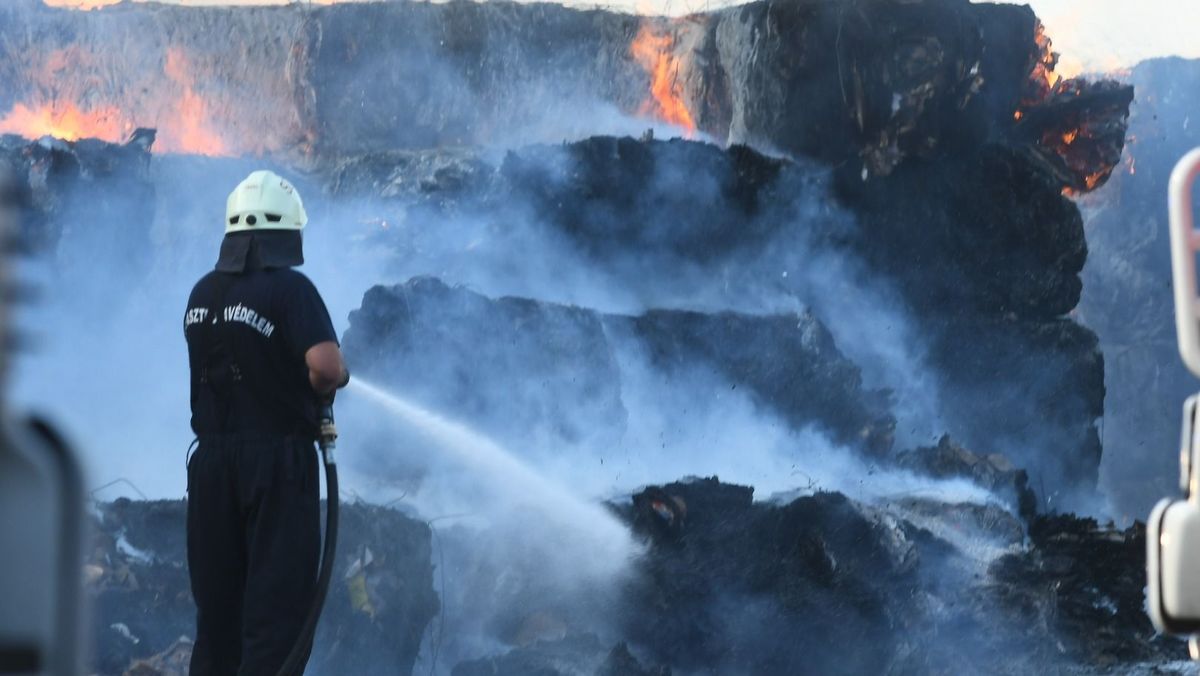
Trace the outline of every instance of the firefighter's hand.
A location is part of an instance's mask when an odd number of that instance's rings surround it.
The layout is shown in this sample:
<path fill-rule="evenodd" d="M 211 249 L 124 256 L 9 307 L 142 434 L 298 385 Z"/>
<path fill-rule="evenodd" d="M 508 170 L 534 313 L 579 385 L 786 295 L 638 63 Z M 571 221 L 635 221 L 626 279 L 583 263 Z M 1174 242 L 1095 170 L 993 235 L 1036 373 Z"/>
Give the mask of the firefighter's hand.
<path fill-rule="evenodd" d="M 332 407 L 338 390 L 342 389 L 348 385 L 350 378 L 348 370 L 344 375 L 341 381 L 337 384 L 335 388 L 323 393 L 317 393 L 317 401 L 320 406 L 327 407 Z"/>

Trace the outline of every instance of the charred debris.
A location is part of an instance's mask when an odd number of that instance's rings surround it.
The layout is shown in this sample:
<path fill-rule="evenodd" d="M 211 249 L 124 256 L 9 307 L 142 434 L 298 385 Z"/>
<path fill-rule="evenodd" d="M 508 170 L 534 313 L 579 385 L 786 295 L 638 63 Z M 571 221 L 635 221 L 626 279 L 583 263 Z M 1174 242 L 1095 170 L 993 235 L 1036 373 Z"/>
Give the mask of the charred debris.
<path fill-rule="evenodd" d="M 521 425 L 552 431 L 560 443 L 621 438 L 629 413 L 621 392 L 624 350 L 636 349 L 654 375 L 708 372 L 793 428 L 814 428 L 878 468 L 976 484 L 996 497 L 984 503 L 918 495 L 871 499 L 809 485 L 755 501 L 754 489 L 707 478 L 641 488 L 610 506 L 648 545 L 616 599 L 554 598 L 532 574 L 474 563 L 478 576 L 506 574 L 509 611 L 489 622 L 492 650 L 454 664 L 453 674 L 547 674 L 788 673 L 799 663 L 818 673 L 1026 673 L 1058 669 L 1097 673 L 1182 658 L 1183 645 L 1155 638 L 1141 607 L 1143 529 L 1121 530 L 1064 513 L 1095 497 L 1106 386 L 1101 341 L 1074 318 L 1088 246 L 1075 196 L 1094 191 L 1119 171 L 1133 89 L 1125 84 L 1058 79 L 1050 46 L 1029 8 L 952 0 L 833 2 L 761 2 L 671 21 L 541 5 L 385 3 L 299 11 L 119 6 L 90 21 L 30 4 L 0 9 L 63 28 L 46 34 L 85 49 L 113 29 L 141 42 L 115 60 L 181 48 L 217 70 L 223 57 L 164 24 L 196 20 L 235 42 L 264 29 L 290 49 L 249 53 L 247 69 L 289 66 L 292 79 L 267 92 L 262 121 L 280 134 L 272 143 L 302 151 L 276 160 L 303 166 L 318 203 L 370 199 L 384 211 L 368 240 L 400 259 L 435 225 L 469 216 L 501 240 L 534 213 L 537 227 L 655 309 L 622 315 L 531 297 L 490 297 L 429 276 L 368 291 L 344 341 L 358 372 L 434 405 L 452 405 L 479 427 L 519 447 Z M 464 552 L 468 536 L 452 529 L 437 533 L 413 514 L 359 503 L 345 508 L 341 551 L 312 663 L 331 673 L 410 673 L 428 633 L 451 637 L 462 616 L 440 614 L 448 605 L 435 548 Z M 184 503 L 116 501 L 95 508 L 96 541 L 85 571 L 98 616 L 94 667 L 99 674 L 180 674 L 192 619 L 182 538 Z M 819 307 L 799 313 L 779 306 L 730 309 L 722 290 L 825 255 L 849 261 L 854 274 L 885 287 L 927 349 L 925 374 L 941 392 L 940 441 L 901 443 L 905 393 L 872 386 Z M 165 157 L 152 156 L 153 132 L 138 131 L 127 145 L 0 138 L 0 155 L 26 178 L 28 244 L 58 253 L 63 228 L 101 222 L 123 241 L 144 243 Z M 629 49 L 643 30 L 665 38 L 660 55 L 676 63 L 680 98 L 703 141 L 596 137 L 559 145 L 524 143 L 500 155 L 481 146 L 546 88 L 635 113 L 652 84 Z M 669 295 L 636 273 L 646 266 L 695 284 L 716 309 L 673 309 Z M 465 373 L 493 383 L 537 375 L 541 390 L 455 392 Z M 46 95 L 21 71 L 2 102 Z M 425 37 L 374 41 L 414 56 L 361 48 L 378 31 Z M 618 622 L 598 627 L 579 609 L 604 602 Z M 432 63 L 462 86 L 441 88 L 417 71 Z M 801 297 L 801 282 L 784 278 L 770 287 L 777 295 Z M 214 95 L 213 116 L 225 115 L 235 92 Z M 363 76 L 385 84 L 363 95 Z M 581 363 L 577 374 L 559 371 L 559 362 Z M 240 160 L 204 159 L 206 168 Z M 135 94 L 103 92 L 119 103 Z M 461 266 L 479 264 L 465 248 Z"/>
<path fill-rule="evenodd" d="M 92 673 L 140 676 L 170 676 L 186 674 L 195 620 L 187 570 L 185 533 L 186 501 L 119 501 L 97 504 L 93 512 L 93 545 L 83 569 L 94 614 Z M 426 628 L 441 608 L 434 590 L 430 526 L 390 509 L 357 503 L 345 507 L 340 525 L 342 541 L 325 614 L 315 642 L 310 668 L 324 673 L 365 674 L 411 673 Z"/>
<path fill-rule="evenodd" d="M 512 649 L 455 664 L 452 674 L 659 675 L 673 673 L 791 673 L 791 665 L 804 664 L 821 673 L 1109 673 L 1185 658 L 1181 643 L 1155 637 L 1142 608 L 1144 530 L 1118 531 L 1072 516 L 1036 516 L 1025 526 L 1005 506 L 950 505 L 933 499 L 902 499 L 886 505 L 868 505 L 831 491 L 753 502 L 753 489 L 706 478 L 646 488 L 615 510 L 650 544 L 629 582 L 607 601 L 619 626 L 595 626 L 574 609 L 580 600 L 546 593 L 536 576 L 509 567 L 478 572 L 504 576 L 511 612 L 492 621 L 492 628 Z M 326 673 L 410 673 L 425 632 L 451 632 L 470 619 L 452 615 L 439 627 L 438 556 L 427 524 L 391 509 L 352 504 L 328 611 L 316 640 L 313 664 Z M 182 675 L 193 621 L 182 538 L 185 503 L 118 501 L 97 506 L 95 543 L 85 569 L 96 614 L 96 674 Z M 438 535 L 438 548 L 462 549 L 473 536 L 450 528 Z M 989 562 L 970 548 L 985 546 L 1007 552 Z"/>

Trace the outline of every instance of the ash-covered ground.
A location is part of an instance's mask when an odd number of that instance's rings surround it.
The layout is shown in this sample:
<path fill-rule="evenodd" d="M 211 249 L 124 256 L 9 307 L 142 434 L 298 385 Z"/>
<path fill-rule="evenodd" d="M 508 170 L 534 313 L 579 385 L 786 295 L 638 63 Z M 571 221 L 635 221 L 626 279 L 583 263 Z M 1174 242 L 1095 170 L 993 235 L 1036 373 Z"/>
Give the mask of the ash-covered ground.
<path fill-rule="evenodd" d="M 139 46 L 87 64 L 85 78 L 124 110 L 138 110 L 140 90 L 172 95 L 182 53 L 201 75 L 191 91 L 210 94 L 206 127 L 234 158 L 152 153 L 189 148 L 178 128 L 137 134 L 130 144 L 2 137 L 0 155 L 26 179 L 28 271 L 49 293 L 20 319 L 45 347 L 18 364 L 18 396 L 59 414 L 88 457 L 98 490 L 87 576 L 95 610 L 93 667 L 98 674 L 181 673 L 192 617 L 183 552 L 183 462 L 187 441 L 186 367 L 179 319 L 190 284 L 214 262 L 225 193 L 249 171 L 266 165 L 294 179 L 310 212 L 305 269 L 328 299 L 354 376 L 398 397 L 389 408 L 359 389 L 341 395 L 344 536 L 310 674 L 455 674 L 1126 673 L 1165 667 L 1186 656 L 1183 643 L 1155 636 L 1142 608 L 1144 529 L 1109 523 L 1135 488 L 1100 470 L 1135 463 L 1102 429 L 1114 414 L 1110 327 L 1080 297 L 1150 293 L 1094 262 L 1080 281 L 1095 241 L 1116 252 L 1102 218 L 1079 210 L 1128 180 L 1121 163 L 1134 88 L 1113 81 L 1057 80 L 1051 49 L 1028 8 L 943 0 L 868 3 L 761 2 L 672 22 L 543 5 L 389 3 L 304 10 L 119 6 L 88 18 L 29 5 L 7 9 L 5 67 L 17 73 L 0 101 L 28 101 L 55 94 L 34 79 L 48 59 L 12 56 L 29 36 L 12 25 L 39 25 L 56 48 L 87 50 L 116 34 Z M 253 109 L 253 121 L 273 131 L 239 148 L 233 54 L 248 73 L 285 69 Z M 648 30 L 675 79 L 670 91 L 689 117 L 671 117 L 634 47 Z M 137 89 L 93 73 L 137 72 Z M 66 329 L 82 320 L 95 328 L 83 337 Z M 384 31 L 422 40 L 375 40 Z"/>

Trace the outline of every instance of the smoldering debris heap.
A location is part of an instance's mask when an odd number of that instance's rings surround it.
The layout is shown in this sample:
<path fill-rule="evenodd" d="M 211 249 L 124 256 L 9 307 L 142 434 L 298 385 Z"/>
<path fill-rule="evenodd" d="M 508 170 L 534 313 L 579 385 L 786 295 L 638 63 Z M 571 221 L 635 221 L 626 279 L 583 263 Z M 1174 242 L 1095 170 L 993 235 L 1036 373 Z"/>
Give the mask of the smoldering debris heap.
<path fill-rule="evenodd" d="M 1009 553 L 983 569 L 947 540 L 947 524 L 979 538 L 1006 542 L 1006 522 L 970 525 L 949 507 L 922 527 L 903 503 L 871 507 L 834 493 L 819 493 L 790 500 L 751 503 L 752 489 L 702 479 L 647 489 L 687 508 L 677 531 L 667 535 L 655 528 L 663 518 L 651 501 L 634 501 L 633 523 L 652 535 L 655 545 L 631 595 L 642 612 L 630 615 L 624 629 L 651 655 L 688 672 L 787 674 L 799 663 L 817 673 L 1034 673 L 1076 665 L 1111 665 L 1180 657 L 1179 642 L 1156 640 L 1142 610 L 1140 557 L 1144 546 L 1144 531 L 1108 532 L 1085 519 L 1039 517 L 1029 524 L 1033 548 Z"/>
<path fill-rule="evenodd" d="M 1144 607 L 1144 576 L 1145 528 L 1139 523 L 1122 532 L 1100 525 L 1094 520 L 1051 514 L 1034 519 L 1027 530 L 1033 547 L 1001 557 L 991 568 L 1000 607 L 1026 622 L 1024 634 L 1037 641 L 1032 661 L 1064 658 L 1118 671 L 1131 662 L 1157 662 L 1182 659 L 1178 640 L 1158 635 L 1146 622 Z M 1041 639 L 1055 632 L 1066 639 L 1055 645 Z"/>
<path fill-rule="evenodd" d="M 346 508 L 333 590 L 312 665 L 326 673 L 411 673 L 413 666 L 457 674 L 958 673 L 1125 669 L 1181 658 L 1182 644 L 1154 638 L 1140 605 L 1142 533 L 1054 512 L 1095 505 L 1105 366 L 1095 335 L 1074 320 L 1088 244 L 1074 196 L 1103 187 L 1121 158 L 1132 88 L 1115 83 L 1057 79 L 1051 47 L 1029 8 L 942 0 L 847 3 L 761 2 L 673 21 L 542 5 L 385 3 L 304 9 L 179 8 L 128 3 L 91 15 L 6 5 L 0 29 L 45 21 L 47 41 L 70 41 L 88 82 L 123 109 L 164 100 L 165 119 L 190 119 L 169 106 L 179 93 L 201 91 L 211 129 L 162 129 L 160 148 L 186 152 L 199 137 L 213 155 L 264 151 L 306 170 L 298 182 L 316 222 L 330 223 L 334 246 L 371 249 L 391 276 L 366 293 L 343 341 L 356 373 L 492 435 L 529 461 L 577 463 L 660 459 L 676 473 L 620 484 L 609 507 L 647 547 L 617 586 L 564 590 L 563 573 L 512 555 L 511 530 L 427 525 L 396 511 L 356 504 Z M 5 138 L 0 150 L 26 180 L 30 236 L 70 267 L 70 255 L 99 255 L 64 229 L 150 256 L 143 243 L 196 236 L 148 205 L 196 187 L 175 177 L 241 173 L 239 159 L 151 156 L 153 138 L 143 130 L 126 145 Z M 88 569 L 98 611 L 98 673 L 169 673 L 186 659 L 190 621 L 180 502 L 118 502 L 98 508 L 98 541 Z M 563 92 L 564 104 L 650 114 L 722 144 L 561 131 L 562 105 L 540 114 L 545 91 Z M 52 91 L 35 80 L 45 62 L 21 32 L 0 44 L 29 58 L 0 59 L 14 74 L 0 101 L 40 102 L 72 89 L 71 73 Z M 424 487 L 393 437 L 375 435 L 359 447 L 374 473 Z M 766 459 L 756 482 L 774 482 L 777 494 L 715 479 L 663 480 Z M 250 95 L 223 74 L 284 72 Z M 261 133 L 252 143 L 218 128 L 231 114 Z M 664 92 L 641 61 L 647 54 L 673 75 Z M 118 53 L 96 48 L 116 34 L 135 45 Z M 138 74 L 128 79 L 92 76 L 107 69 Z M 508 148 L 482 147 L 505 130 Z M 528 112 L 526 129 L 507 127 Z"/>
<path fill-rule="evenodd" d="M 860 311 L 866 326 L 838 327 L 844 332 L 881 330 L 858 341 L 912 341 L 924 346 L 922 377 L 936 381 L 940 430 L 973 447 L 1006 454 L 1047 487 L 1044 498 L 1079 505 L 1093 495 L 1100 458 L 1100 442 L 1095 423 L 1103 411 L 1103 361 L 1093 334 L 1066 316 L 1078 302 L 1086 244 L 1079 211 L 1062 193 L 1064 187 L 1017 147 L 995 142 L 937 162 L 906 162 L 886 177 L 866 181 L 812 164 L 769 159 L 746 147 L 719 148 L 690 142 L 595 138 L 576 143 L 509 152 L 498 166 L 453 156 L 436 161 L 409 153 L 374 155 L 344 163 L 332 180 L 338 195 L 384 194 L 401 215 L 374 237 L 405 261 L 412 251 L 432 248 L 421 223 L 482 223 L 470 235 L 484 244 L 439 269 L 472 281 L 470 266 L 486 265 L 489 248 L 510 241 L 515 251 L 527 232 L 509 227 L 535 216 L 542 238 L 564 238 L 580 260 L 604 279 L 612 296 L 629 295 L 648 305 L 746 309 L 761 314 L 806 304 L 831 321 Z M 892 290 L 873 303 L 853 294 L 851 284 L 874 285 Z M 879 316 L 882 311 L 913 327 L 913 336 L 901 336 Z M 378 343 L 363 354 L 387 350 Z"/>
<path fill-rule="evenodd" d="M 785 673 L 800 663 L 819 673 L 1016 673 L 1162 662 L 1182 657 L 1183 644 L 1154 636 L 1142 607 L 1144 530 L 1121 531 L 1071 516 L 1040 516 L 1027 476 L 998 454 L 982 455 L 943 437 L 937 445 L 881 456 L 872 473 L 902 469 L 943 480 L 962 479 L 984 488 L 1000 502 L 951 501 L 943 494 L 900 494 L 856 500 L 809 485 L 793 495 L 753 503 L 753 489 L 708 479 L 647 487 L 618 510 L 652 546 L 616 602 L 592 598 L 586 590 L 567 600 L 544 581 L 545 574 L 490 562 L 487 554 L 464 555 L 479 579 L 506 579 L 499 610 L 472 596 L 445 600 L 468 614 L 491 609 L 490 635 L 513 646 L 510 652 L 460 663 L 454 674 L 608 674 L 613 656 L 630 647 L 640 670 L 669 668 L 687 673 Z M 602 372 L 609 383 L 635 379 L 623 357 L 632 341 L 654 355 L 650 368 L 689 383 L 689 369 L 710 370 L 794 424 L 812 424 L 834 434 L 846 413 L 837 401 L 876 402 L 863 420 L 888 420 L 886 398 L 860 388 L 858 376 L 814 318 L 658 313 L 658 332 L 639 333 L 639 319 L 520 299 L 491 299 L 423 277 L 402 286 L 372 289 L 353 318 L 344 346 L 371 379 L 404 384 L 405 392 L 443 411 L 457 400 L 464 415 L 511 444 L 523 443 L 504 422 L 518 416 L 521 429 L 575 430 L 571 415 L 587 413 L 572 401 L 605 402 L 603 416 L 588 414 L 596 426 L 626 424 L 619 391 L 595 392 L 587 380 L 569 370 L 557 378 L 539 368 L 550 355 L 569 355 L 581 373 Z M 725 329 L 739 323 L 792 348 L 740 361 L 741 347 L 755 345 Z M 527 373 L 540 385 L 526 393 L 490 386 L 508 381 L 495 371 Z M 474 635 L 470 623 L 452 614 L 447 651 L 460 653 L 453 637 Z M 565 432 L 553 442 L 566 449 L 596 441 Z M 868 423 L 857 449 L 873 452 Z M 847 655 L 845 648 L 864 636 L 873 638 Z M 437 390 L 436 382 L 456 382 L 460 389 Z M 607 608 L 602 622 L 590 608 Z M 800 469 L 807 449 L 796 449 Z M 706 331 L 688 330 L 697 321 Z"/>
<path fill-rule="evenodd" d="M 1155 638 L 1142 608 L 1144 530 L 1116 531 L 1073 516 L 1037 517 L 1029 522 L 1029 545 L 1022 546 L 1022 524 L 1002 506 L 990 521 L 977 518 L 977 505 L 939 503 L 934 511 L 907 500 L 873 506 L 830 492 L 753 502 L 753 489 L 706 479 L 648 487 L 614 510 L 651 545 L 628 582 L 620 590 L 578 590 L 576 600 L 545 593 L 544 579 L 528 570 L 489 568 L 499 562 L 479 553 L 478 535 L 450 528 L 438 535 L 452 572 L 462 572 L 455 562 L 470 561 L 478 576 L 502 575 L 509 605 L 490 627 L 513 648 L 453 665 L 454 676 L 539 674 L 603 676 L 682 673 L 790 673 L 798 663 L 818 673 L 1028 673 L 1071 668 L 1075 674 L 1184 658 L 1183 643 Z M 97 622 L 96 674 L 172 675 L 184 673 L 193 618 L 183 545 L 183 503 L 118 501 L 98 507 L 96 543 L 86 568 Z M 439 608 L 434 582 L 429 528 L 392 510 L 353 505 L 344 510 L 344 538 L 312 665 L 322 673 L 410 673 L 422 637 Z M 491 600 L 477 594 L 439 627 L 448 649 Z M 989 562 L 954 542 L 989 543 L 1008 552 Z M 580 601 L 609 609 L 608 619 L 577 611 Z M 474 551 L 475 559 L 457 559 L 455 551 Z"/>
<path fill-rule="evenodd" d="M 1038 509 L 1036 493 L 1030 488 L 1027 472 L 1013 466 L 1005 456 L 999 454 L 979 455 L 956 443 L 947 435 L 941 438 L 936 445 L 900 452 L 895 459 L 899 466 L 927 476 L 945 479 L 957 477 L 964 477 L 1004 498 L 1017 507 L 1017 515 L 1027 520 L 1036 516 Z"/>
<path fill-rule="evenodd" d="M 185 532 L 186 503 L 182 501 L 119 501 L 97 504 L 93 516 L 93 544 L 84 569 L 94 614 L 95 643 L 91 669 L 101 675 L 168 676 L 185 674 L 196 620 L 187 571 Z M 338 559 L 335 563 L 329 597 L 315 641 L 310 668 L 332 674 L 387 674 L 410 673 L 429 622 L 440 610 L 434 590 L 430 527 L 395 510 L 348 503 L 341 510 Z"/>
<path fill-rule="evenodd" d="M 663 380 L 686 379 L 690 369 L 702 369 L 743 388 L 760 405 L 796 427 L 813 425 L 840 443 L 878 453 L 889 449 L 894 421 L 887 409 L 887 393 L 863 389 L 860 371 L 838 351 L 829 332 L 812 314 L 772 316 L 657 310 L 633 318 L 517 298 L 490 299 L 461 288 L 452 288 L 433 278 L 419 278 L 394 288 L 377 287 L 367 292 L 362 308 L 351 314 L 351 328 L 345 333 L 344 348 L 362 372 L 387 376 L 388 381 L 407 383 L 405 392 L 430 404 L 434 410 L 457 409 L 490 435 L 521 448 L 535 432 L 550 429 L 554 446 L 568 446 L 591 441 L 613 445 L 624 435 L 628 416 L 621 385 L 632 377 L 622 357 L 625 345 L 641 345 L 649 367 Z M 535 389 L 511 386 L 522 380 L 539 383 Z"/>
<path fill-rule="evenodd" d="M 164 94 L 204 82 L 213 72 L 288 72 L 293 79 L 253 98 L 279 103 L 255 127 L 283 131 L 291 147 L 308 138 L 325 149 L 305 157 L 314 184 L 347 201 L 370 199 L 382 227 L 373 241 L 396 252 L 398 269 L 437 272 L 456 284 L 505 273 L 497 248 L 488 261 L 465 245 L 438 259 L 415 245 L 456 234 L 522 250 L 560 242 L 608 286 L 608 296 L 642 303 L 645 308 L 724 309 L 774 314 L 787 298 L 812 307 L 826 324 L 862 308 L 834 309 L 860 302 L 848 282 L 813 294 L 814 256 L 836 257 L 848 278 L 888 290 L 883 301 L 914 327 L 912 335 L 891 334 L 883 340 L 916 344 L 919 377 L 890 375 L 901 407 L 923 407 L 936 435 L 947 432 L 970 447 L 1003 453 L 1027 471 L 1054 507 L 1091 507 L 1102 450 L 1096 422 L 1103 414 L 1103 362 L 1094 334 L 1073 322 L 1087 246 L 1078 209 L 1062 192 L 1084 193 L 1102 186 L 1122 154 L 1132 88 L 1114 83 L 1058 79 L 1050 43 L 1028 7 L 931 0 L 859 3 L 851 10 L 829 2 L 756 3 L 671 22 L 550 6 L 349 4 L 290 13 L 278 8 L 177 8 L 124 5 L 85 21 L 81 14 L 31 6 L 8 8 L 12 27 L 35 22 L 81 51 L 116 33 L 141 44 L 86 66 L 160 77 L 163 58 L 175 74 L 194 61 L 193 82 L 162 83 Z M 710 138 L 750 144 L 729 147 L 600 137 L 560 146 L 526 146 L 498 160 L 480 145 L 496 110 L 513 117 L 510 97 L 572 81 L 567 90 L 632 111 L 648 100 L 663 108 L 636 57 L 644 29 L 680 85 L 670 93 Z M 256 51 L 235 69 L 217 53 L 248 55 L 238 45 L 277 20 L 295 29 L 272 38 L 294 49 Z M 411 111 L 411 118 L 455 127 L 430 129 L 426 145 L 464 144 L 454 152 L 417 150 L 418 141 L 383 134 Z M 20 101 L 50 95 L 35 79 L 40 58 L 32 47 L 4 100 Z M 443 42 L 379 40 L 379 49 L 362 50 L 359 38 L 389 26 L 455 36 Z M 364 99 L 343 90 L 381 73 L 389 58 L 406 65 Z M 146 200 L 138 198 L 113 211 L 105 221 L 145 225 Z M 459 75 L 443 88 L 408 66 L 438 64 Z M 213 88 L 210 119 L 221 115 L 238 90 Z M 923 402 L 903 384 L 928 378 L 938 400 Z M 82 216 L 49 219 L 39 233 L 54 242 L 56 224 L 92 220 Z M 175 21 L 206 26 L 200 37 L 161 28 Z M 549 284 L 518 284 L 518 294 L 538 299 Z M 482 117 L 469 121 L 428 116 L 429 108 Z M 138 234 L 133 226 L 96 242 L 104 247 Z M 419 81 L 428 95 L 393 101 L 385 92 L 408 96 Z M 728 293 L 731 277 L 744 289 L 756 277 L 759 290 Z M 136 111 L 127 90 L 104 93 Z M 576 36 L 543 44 L 534 35 Z M 781 152 L 793 159 L 765 158 L 761 150 Z M 104 193 L 126 196 L 141 184 Z M 760 302 L 769 285 L 776 301 Z"/>
<path fill-rule="evenodd" d="M 60 253 L 59 245 L 64 236 L 85 242 L 84 246 L 95 251 L 128 251 L 128 262 L 135 270 L 148 268 L 150 253 L 144 245 L 153 221 L 145 217 L 146 209 L 155 204 L 155 187 L 149 175 L 150 149 L 154 140 L 154 130 L 137 130 L 125 144 L 111 144 L 89 139 L 69 143 L 47 137 L 33 143 L 14 135 L 0 135 L 0 160 L 13 169 L 21 186 L 25 212 L 20 244 L 22 249 L 45 253 Z M 77 261 L 64 261 L 64 267 L 69 267 Z"/>

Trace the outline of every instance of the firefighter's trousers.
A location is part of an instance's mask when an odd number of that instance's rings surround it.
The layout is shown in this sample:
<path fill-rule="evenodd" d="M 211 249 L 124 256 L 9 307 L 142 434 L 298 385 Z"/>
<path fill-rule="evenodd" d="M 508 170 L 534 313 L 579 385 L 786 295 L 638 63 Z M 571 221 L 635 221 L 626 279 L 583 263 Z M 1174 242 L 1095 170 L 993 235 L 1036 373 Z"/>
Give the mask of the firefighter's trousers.
<path fill-rule="evenodd" d="M 317 457 L 312 440 L 240 434 L 202 437 L 188 464 L 187 550 L 192 592 L 197 608 L 197 630 L 190 671 L 193 676 L 275 676 L 300 633 L 314 596 L 320 552 L 319 475 Z"/>

